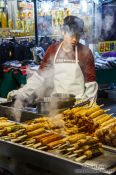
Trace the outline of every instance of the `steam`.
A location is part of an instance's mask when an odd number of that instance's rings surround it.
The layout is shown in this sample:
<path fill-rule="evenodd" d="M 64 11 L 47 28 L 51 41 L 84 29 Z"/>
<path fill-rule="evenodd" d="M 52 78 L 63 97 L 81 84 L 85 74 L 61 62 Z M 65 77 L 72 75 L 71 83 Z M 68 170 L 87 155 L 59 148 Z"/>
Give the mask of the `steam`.
<path fill-rule="evenodd" d="M 12 113 L 16 122 L 20 122 L 21 118 L 22 110 L 24 109 L 24 105 L 23 107 L 24 103 L 23 105 L 22 100 L 20 99 L 16 99 L 15 104 L 14 102 Z"/>
<path fill-rule="evenodd" d="M 60 128 L 64 128 L 65 124 L 64 120 L 63 119 L 63 114 L 58 114 L 54 116 L 49 117 L 51 118 L 49 119 L 53 122 L 51 123 L 54 123 L 54 125 Z"/>
<path fill-rule="evenodd" d="M 103 29 L 107 32 L 111 30 L 114 20 L 114 17 L 110 15 L 106 15 L 108 16 L 105 16 Z"/>
<path fill-rule="evenodd" d="M 105 16 L 103 24 L 103 30 L 106 37 L 108 37 L 110 31 L 112 34 L 113 29 L 114 31 L 113 26 L 114 20 L 114 16 L 108 15 L 106 16 Z"/>
<path fill-rule="evenodd" d="M 16 93 L 15 99 L 16 99 L 13 106 L 15 108 L 12 111 L 12 113 L 14 117 L 17 122 L 20 122 L 22 113 L 22 110 L 24 110 L 26 106 L 30 105 L 34 103 L 38 103 L 38 101 L 42 98 L 46 96 L 47 97 L 51 93 L 53 86 L 53 68 L 51 64 L 49 64 L 49 65 L 45 70 L 37 72 L 33 72 L 35 73 L 31 76 L 30 71 L 29 74 L 26 76 L 28 77 L 27 84 L 23 87 L 19 89 Z"/>
<path fill-rule="evenodd" d="M 101 35 L 102 23 L 102 17 L 100 13 L 96 13 L 95 16 L 95 29 L 94 33 L 95 31 L 94 35 L 97 40 L 99 39 Z"/>
<path fill-rule="evenodd" d="M 103 7 L 106 9 L 102 10 L 102 15 L 97 9 L 95 12 L 95 34 L 94 32 L 95 39 L 97 39 L 96 41 L 106 40 L 110 40 L 110 38 L 114 32 L 115 28 L 115 12 L 110 6 L 108 7 Z"/>

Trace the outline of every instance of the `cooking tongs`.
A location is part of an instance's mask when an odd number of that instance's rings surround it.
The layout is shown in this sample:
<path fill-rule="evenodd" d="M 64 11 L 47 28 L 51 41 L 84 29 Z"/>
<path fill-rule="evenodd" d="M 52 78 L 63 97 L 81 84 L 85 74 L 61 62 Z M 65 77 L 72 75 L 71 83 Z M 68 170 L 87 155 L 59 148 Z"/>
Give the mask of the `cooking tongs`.
<path fill-rule="evenodd" d="M 84 101 L 74 105 L 69 108 L 71 109 L 76 107 L 80 107 L 85 105 L 90 104 L 90 103 L 93 98 L 93 97 L 89 98 L 88 99 Z"/>

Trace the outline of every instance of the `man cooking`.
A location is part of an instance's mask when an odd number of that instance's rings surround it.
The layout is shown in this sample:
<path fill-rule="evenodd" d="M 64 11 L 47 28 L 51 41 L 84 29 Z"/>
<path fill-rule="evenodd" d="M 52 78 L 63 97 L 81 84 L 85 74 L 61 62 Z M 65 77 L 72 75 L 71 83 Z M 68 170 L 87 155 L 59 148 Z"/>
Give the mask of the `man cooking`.
<path fill-rule="evenodd" d="M 49 46 L 45 54 L 41 65 L 40 66 L 39 71 L 34 74 L 28 81 L 26 85 L 22 88 L 16 91 L 9 93 L 8 97 L 12 98 L 13 97 L 22 99 L 22 101 L 28 101 L 28 103 L 31 103 L 36 98 L 40 98 L 46 96 L 52 96 L 52 95 L 57 93 L 66 94 L 71 94 L 75 95 L 76 99 L 82 99 L 84 100 L 91 99 L 92 102 L 96 100 L 96 98 L 98 87 L 96 80 L 94 61 L 94 59 L 91 50 L 85 46 L 80 43 L 79 42 L 79 41 L 81 37 L 84 33 L 84 24 L 83 20 L 75 16 L 67 16 L 64 20 L 64 24 L 62 30 L 63 37 L 63 41 L 59 43 L 51 44 L 53 45 Z"/>

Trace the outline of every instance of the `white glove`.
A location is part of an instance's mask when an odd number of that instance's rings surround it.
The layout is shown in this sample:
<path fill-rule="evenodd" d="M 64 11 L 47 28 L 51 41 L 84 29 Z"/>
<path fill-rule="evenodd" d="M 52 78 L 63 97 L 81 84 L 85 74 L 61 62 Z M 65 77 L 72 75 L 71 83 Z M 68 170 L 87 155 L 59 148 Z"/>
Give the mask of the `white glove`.
<path fill-rule="evenodd" d="M 25 101 L 29 104 L 30 104 L 36 99 L 34 98 L 40 97 L 40 99 L 43 94 L 44 90 L 43 81 L 44 83 L 44 81 L 42 77 L 36 72 L 34 72 L 34 74 L 27 80 L 27 84 L 25 85 L 21 88 L 15 92 L 15 97 L 18 101 L 19 98 L 21 101 Z"/>
<path fill-rule="evenodd" d="M 13 90 L 9 92 L 7 96 L 7 101 L 11 101 L 15 98 L 16 94 L 17 91 L 15 90 Z"/>
<path fill-rule="evenodd" d="M 97 82 L 87 82 L 89 83 L 85 83 L 85 92 L 83 96 L 81 97 L 82 101 L 89 100 L 90 100 L 90 106 L 92 106 L 96 103 L 97 97 L 98 86 Z"/>

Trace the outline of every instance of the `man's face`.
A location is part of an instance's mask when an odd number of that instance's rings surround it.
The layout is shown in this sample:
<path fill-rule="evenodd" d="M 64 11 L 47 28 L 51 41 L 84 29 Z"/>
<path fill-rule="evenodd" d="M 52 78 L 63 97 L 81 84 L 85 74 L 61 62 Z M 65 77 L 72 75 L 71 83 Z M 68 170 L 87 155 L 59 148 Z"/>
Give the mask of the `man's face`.
<path fill-rule="evenodd" d="M 64 33 L 64 42 L 65 42 L 70 45 L 74 46 L 79 42 L 80 38 L 80 36 L 76 34 L 66 33 L 68 32 Z"/>

